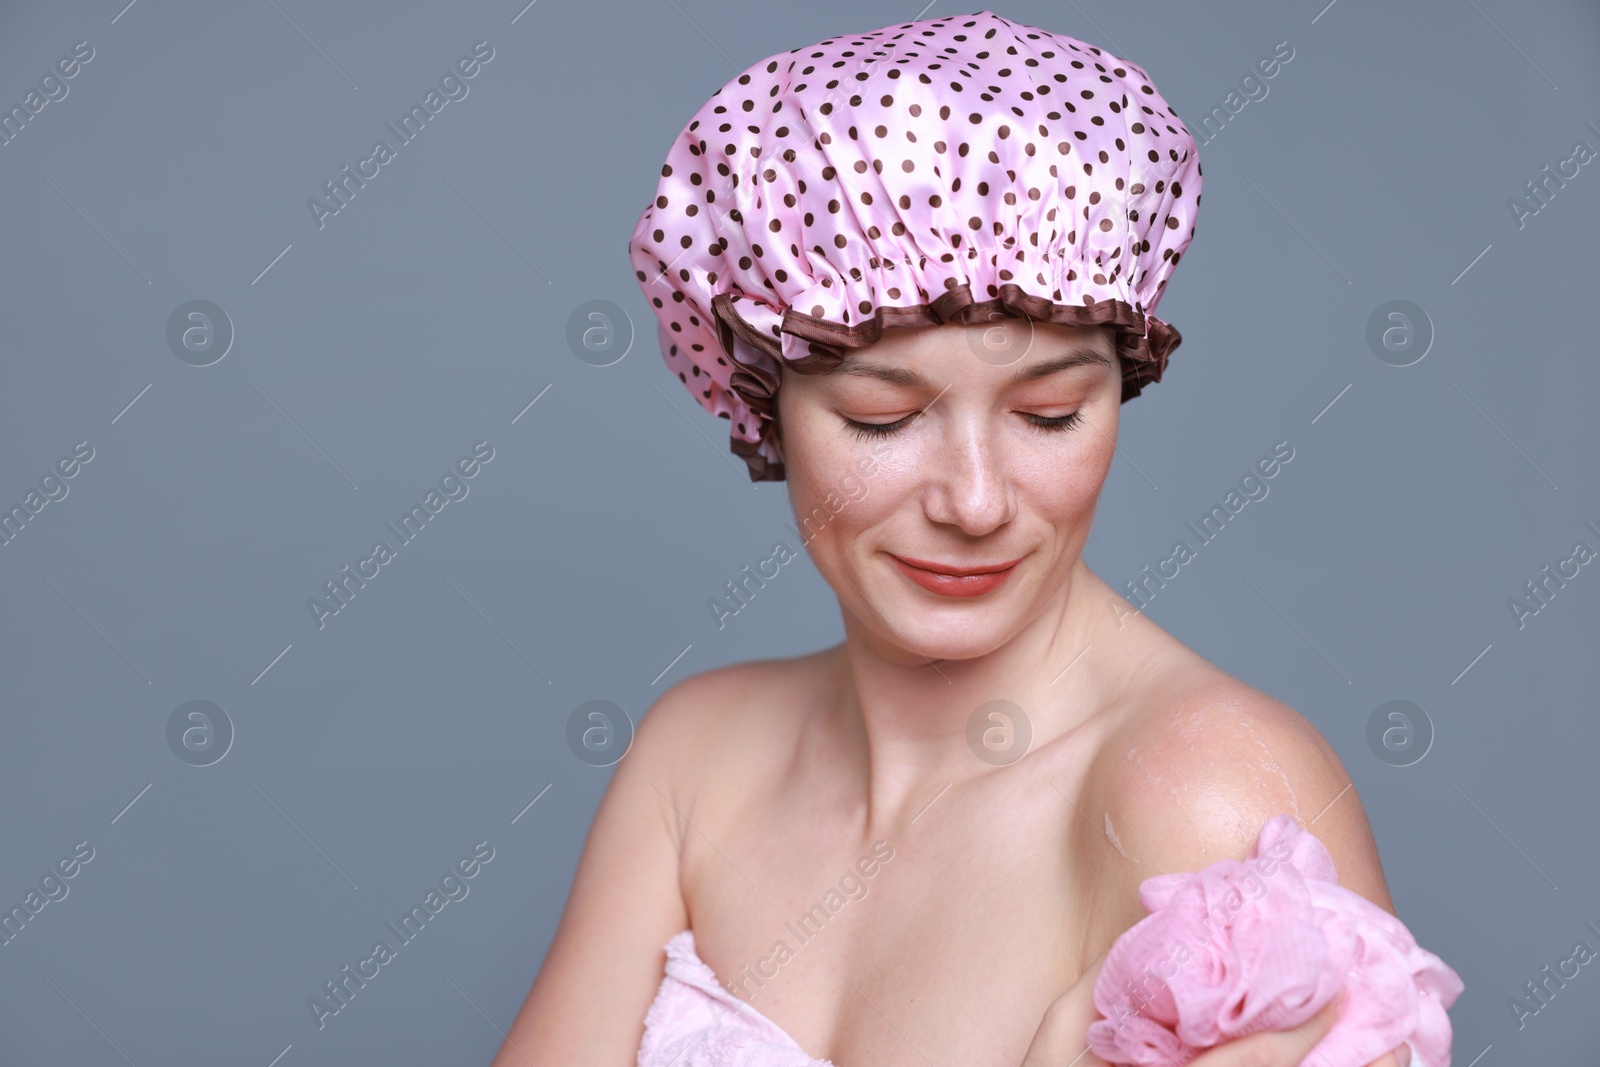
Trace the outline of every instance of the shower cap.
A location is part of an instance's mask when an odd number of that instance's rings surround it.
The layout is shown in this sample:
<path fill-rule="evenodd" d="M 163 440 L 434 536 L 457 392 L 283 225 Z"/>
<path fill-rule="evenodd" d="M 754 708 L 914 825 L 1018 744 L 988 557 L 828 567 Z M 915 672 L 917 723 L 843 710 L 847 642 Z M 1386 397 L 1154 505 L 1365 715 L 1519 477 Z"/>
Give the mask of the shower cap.
<path fill-rule="evenodd" d="M 1160 377 L 1181 335 L 1152 313 L 1194 230 L 1202 183 L 1196 141 L 1138 66 L 1080 40 L 1017 23 L 985 10 L 831 38 L 756 62 L 712 95 L 671 144 L 654 199 L 637 220 L 628 249 L 638 282 L 656 314 L 662 357 L 704 409 L 730 420 L 730 451 L 746 460 L 752 481 L 784 480 L 775 420 L 780 368 L 816 374 L 879 339 L 885 328 L 987 322 L 1003 317 L 1112 329 L 1121 366 L 1123 402 Z"/>

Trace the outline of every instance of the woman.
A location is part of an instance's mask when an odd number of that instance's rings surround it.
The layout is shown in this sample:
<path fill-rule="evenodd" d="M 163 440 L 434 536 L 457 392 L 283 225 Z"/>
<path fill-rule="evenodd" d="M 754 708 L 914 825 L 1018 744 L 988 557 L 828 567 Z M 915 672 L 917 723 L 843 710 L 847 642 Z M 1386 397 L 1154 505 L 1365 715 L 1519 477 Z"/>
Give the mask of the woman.
<path fill-rule="evenodd" d="M 677 683 L 648 711 L 599 808 L 559 930 L 496 1064 L 805 1064 L 1100 1065 L 1085 1049 L 1090 987 L 1108 946 L 1143 914 L 1137 890 L 1143 878 L 1244 856 L 1268 818 L 1287 811 L 1328 846 L 1344 886 L 1393 911 L 1372 835 L 1347 773 L 1326 741 L 1294 711 L 1207 663 L 1119 597 L 1080 558 L 1115 447 L 1120 404 L 1159 376 L 1179 334 L 1151 313 L 1193 230 L 1201 183 L 1194 142 L 1139 69 L 1092 46 L 982 12 L 899 25 L 770 57 L 718 91 L 673 144 L 655 201 L 640 219 L 629 252 L 660 320 L 663 355 L 704 407 L 724 417 L 754 480 L 785 480 L 808 553 L 839 598 L 846 640 L 821 652 L 712 670 Z M 1234 1040 L 1202 1055 L 1196 1067 L 1298 1063 L 1333 1017 L 1333 1005 L 1307 1026 Z M 1405 1067 L 1406 1045 L 1380 1065 Z"/>

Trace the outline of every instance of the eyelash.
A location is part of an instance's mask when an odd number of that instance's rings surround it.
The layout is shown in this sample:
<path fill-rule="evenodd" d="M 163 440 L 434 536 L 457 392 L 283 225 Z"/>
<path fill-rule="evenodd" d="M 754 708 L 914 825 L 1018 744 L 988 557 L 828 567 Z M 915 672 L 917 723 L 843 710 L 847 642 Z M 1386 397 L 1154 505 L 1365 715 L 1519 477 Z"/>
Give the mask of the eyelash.
<path fill-rule="evenodd" d="M 848 428 L 857 438 L 866 439 L 885 437 L 895 433 L 910 423 L 920 412 L 887 424 L 871 424 L 845 419 Z M 1065 416 L 1055 417 L 1046 417 L 1028 413 L 1021 413 L 1034 427 L 1046 432 L 1060 432 L 1074 429 L 1082 420 L 1082 411 L 1077 411 Z"/>

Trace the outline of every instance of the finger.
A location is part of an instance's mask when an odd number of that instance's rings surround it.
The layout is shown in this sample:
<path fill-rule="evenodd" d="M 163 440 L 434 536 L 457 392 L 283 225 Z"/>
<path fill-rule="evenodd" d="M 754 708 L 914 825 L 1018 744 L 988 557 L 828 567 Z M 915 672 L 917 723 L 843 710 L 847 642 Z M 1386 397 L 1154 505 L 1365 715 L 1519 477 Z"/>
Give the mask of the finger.
<path fill-rule="evenodd" d="M 1411 1059 L 1411 1050 L 1409 1044 L 1404 1042 L 1393 1050 L 1385 1054 L 1379 1059 L 1367 1067 L 1409 1067 Z"/>
<path fill-rule="evenodd" d="M 1263 1031 L 1214 1047 L 1192 1061 L 1190 1067 L 1299 1067 L 1312 1047 L 1320 1041 L 1336 1020 L 1343 995 L 1342 991 L 1312 1018 L 1301 1024 L 1282 1030 Z"/>

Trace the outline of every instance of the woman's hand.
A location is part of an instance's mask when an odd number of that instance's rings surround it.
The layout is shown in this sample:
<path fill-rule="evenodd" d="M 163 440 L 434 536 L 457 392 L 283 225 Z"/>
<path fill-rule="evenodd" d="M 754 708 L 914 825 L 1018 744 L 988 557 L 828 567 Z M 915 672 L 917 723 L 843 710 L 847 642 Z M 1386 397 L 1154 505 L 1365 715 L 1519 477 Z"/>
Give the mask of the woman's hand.
<path fill-rule="evenodd" d="M 1104 953 L 1089 966 L 1070 989 L 1050 1005 L 1020 1067 L 1110 1067 L 1087 1048 L 1086 1034 L 1089 1024 L 1100 1017 L 1092 1001 L 1093 987 L 1106 957 Z M 1342 991 L 1315 1016 L 1297 1028 L 1281 1031 L 1261 1031 L 1211 1048 L 1192 1061 L 1189 1067 L 1300 1067 L 1310 1050 L 1334 1024 L 1343 995 Z M 1409 1046 L 1403 1043 L 1367 1067 L 1409 1067 L 1411 1056 Z"/>

